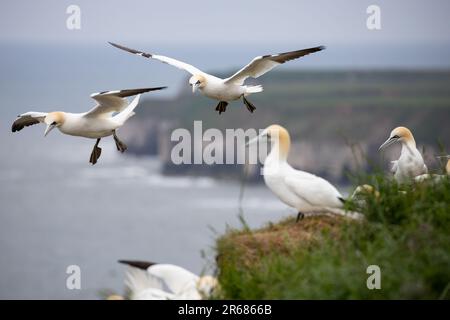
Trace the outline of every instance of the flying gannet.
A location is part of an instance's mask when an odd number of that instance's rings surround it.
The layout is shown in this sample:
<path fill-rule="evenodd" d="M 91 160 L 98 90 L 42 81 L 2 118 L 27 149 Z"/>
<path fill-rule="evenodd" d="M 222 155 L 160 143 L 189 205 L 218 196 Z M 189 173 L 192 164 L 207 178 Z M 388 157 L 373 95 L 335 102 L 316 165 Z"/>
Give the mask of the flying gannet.
<path fill-rule="evenodd" d="M 98 147 L 101 138 L 113 135 L 118 151 L 123 152 L 127 149 L 126 145 L 116 136 L 116 129 L 120 128 L 127 120 L 135 114 L 134 110 L 138 104 L 140 96 L 144 92 L 160 90 L 167 87 L 157 87 L 155 88 L 131 89 L 112 91 L 106 91 L 90 95 L 98 103 L 90 111 L 83 113 L 72 113 L 57 111 L 48 113 L 31 111 L 19 115 L 12 125 L 12 132 L 21 131 L 24 127 L 44 122 L 47 126 L 44 133 L 45 137 L 52 129 L 57 128 L 63 133 L 69 135 L 97 139 L 90 157 L 90 163 L 95 164 L 100 156 L 102 148 Z M 130 104 L 125 97 L 137 95 Z"/>
<path fill-rule="evenodd" d="M 406 182 L 415 177 L 427 173 L 428 171 L 421 154 L 417 149 L 415 140 L 410 130 L 405 127 L 398 127 L 393 129 L 389 137 L 379 148 L 381 151 L 393 143 L 400 142 L 402 146 L 399 159 L 392 161 L 392 168 L 391 170 L 397 182 L 402 183 Z"/>
<path fill-rule="evenodd" d="M 218 287 L 217 279 L 211 276 L 198 276 L 183 268 L 172 264 L 160 264 L 143 261 L 139 261 L 119 260 L 119 262 L 129 266 L 126 275 L 125 284 L 130 293 L 131 300 L 198 300 L 209 297 Z"/>
<path fill-rule="evenodd" d="M 152 58 L 186 71 L 192 75 L 189 80 L 193 93 L 198 89 L 206 96 L 219 101 L 216 110 L 220 114 L 225 111 L 229 101 L 233 101 L 242 98 L 245 105 L 251 113 L 256 109 L 254 105 L 246 99 L 247 96 L 254 93 L 263 92 L 262 85 L 244 85 L 245 80 L 250 77 L 257 78 L 271 70 L 277 66 L 294 59 L 325 49 L 325 47 L 321 46 L 300 50 L 270 55 L 259 56 L 253 59 L 252 61 L 229 78 L 222 79 L 206 73 L 191 65 L 169 57 L 144 52 L 132 49 L 126 47 L 115 43 L 109 42 L 113 46 L 131 53 L 148 58 Z"/>
<path fill-rule="evenodd" d="M 345 201 L 337 189 L 330 183 L 324 179 L 313 174 L 295 169 L 290 166 L 287 161 L 291 142 L 289 133 L 286 129 L 278 125 L 272 125 L 262 131 L 260 135 L 249 141 L 247 145 L 251 145 L 259 141 L 263 141 L 266 139 L 271 143 L 271 150 L 264 162 L 263 172 L 264 180 L 269 189 L 283 202 L 289 206 L 295 208 L 298 212 L 297 221 L 304 216 L 305 213 L 311 213 L 325 211 L 329 211 L 335 213 L 334 209 L 342 208 Z"/>

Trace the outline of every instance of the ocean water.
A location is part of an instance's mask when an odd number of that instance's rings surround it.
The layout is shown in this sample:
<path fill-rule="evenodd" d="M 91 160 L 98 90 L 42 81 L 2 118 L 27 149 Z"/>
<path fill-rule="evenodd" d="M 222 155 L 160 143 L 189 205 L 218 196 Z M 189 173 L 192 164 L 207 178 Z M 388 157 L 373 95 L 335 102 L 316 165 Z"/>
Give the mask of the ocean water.
<path fill-rule="evenodd" d="M 238 213 L 239 183 L 223 182 L 203 177 L 164 177 L 159 174 L 159 163 L 157 159 L 148 157 L 139 158 L 118 154 L 112 141 L 101 142 L 103 153 L 98 163 L 93 167 L 87 162 L 94 141 L 64 136 L 55 131 L 44 139 L 40 128 L 33 127 L 19 135 L 8 135 L 2 139 L 3 152 L 0 158 L 0 201 L 1 205 L 0 224 L 0 298 L 32 298 L 95 299 L 100 297 L 99 292 L 104 289 L 111 289 L 119 293 L 123 292 L 124 266 L 117 264 L 117 259 L 138 259 L 177 264 L 195 272 L 211 272 L 211 263 L 214 259 L 213 247 L 215 238 L 224 231 L 226 225 L 239 226 Z M 247 186 L 243 203 L 245 218 L 251 226 L 260 226 L 267 222 L 294 213 L 282 204 L 263 186 Z M 66 285 L 66 268 L 70 265 L 78 265 L 81 269 L 81 290 L 67 290 Z"/>

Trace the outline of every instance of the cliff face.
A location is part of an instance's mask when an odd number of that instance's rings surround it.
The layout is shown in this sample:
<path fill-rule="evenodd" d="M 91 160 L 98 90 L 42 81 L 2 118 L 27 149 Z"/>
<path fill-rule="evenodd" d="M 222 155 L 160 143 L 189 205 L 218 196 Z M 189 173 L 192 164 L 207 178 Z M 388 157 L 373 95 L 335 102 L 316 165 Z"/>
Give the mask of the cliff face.
<path fill-rule="evenodd" d="M 374 165 L 379 164 L 384 167 L 398 154 L 398 149 L 394 147 L 386 155 L 386 159 L 382 161 L 377 149 L 393 128 L 399 125 L 407 126 L 413 131 L 419 147 L 424 148 L 426 159 L 430 167 L 437 165 L 434 155 L 440 152 L 438 145 L 449 146 L 450 140 L 450 72 L 405 71 L 303 72 L 274 72 L 257 80 L 266 88 L 263 93 L 248 97 L 258 109 L 251 115 L 243 106 L 242 102 L 232 102 L 225 113 L 218 115 L 215 110 L 216 102 L 199 95 L 192 95 L 187 86 L 174 100 L 146 100 L 144 95 L 137 116 L 131 119 L 121 132 L 131 151 L 140 154 L 159 155 L 164 163 L 164 171 L 169 174 L 199 174 L 225 176 L 239 176 L 243 166 L 233 165 L 174 165 L 169 158 L 173 144 L 170 140 L 171 132 L 177 128 L 185 128 L 192 132 L 194 121 L 201 120 L 203 129 L 216 128 L 223 131 L 227 128 L 252 128 L 261 129 L 273 123 L 281 124 L 290 131 L 294 143 L 289 160 L 294 166 L 325 176 L 336 182 L 344 179 L 346 170 L 358 168 L 363 163 L 362 158 L 369 158 Z"/>

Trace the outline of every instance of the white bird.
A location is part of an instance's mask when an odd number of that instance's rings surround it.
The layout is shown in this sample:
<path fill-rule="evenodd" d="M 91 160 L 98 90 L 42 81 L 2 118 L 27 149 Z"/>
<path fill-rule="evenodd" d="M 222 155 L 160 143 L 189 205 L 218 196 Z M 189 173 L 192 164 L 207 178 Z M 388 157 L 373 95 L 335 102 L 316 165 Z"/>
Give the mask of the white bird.
<path fill-rule="evenodd" d="M 140 96 L 144 92 L 160 90 L 167 87 L 157 87 L 155 88 L 131 89 L 112 91 L 106 91 L 90 95 L 98 104 L 89 111 L 82 113 L 72 113 L 57 111 L 48 113 L 31 111 L 19 115 L 12 125 L 12 132 L 20 131 L 26 126 L 42 123 L 47 125 L 44 134 L 45 137 L 52 129 L 57 128 L 64 134 L 88 138 L 97 139 L 90 157 L 90 161 L 94 166 L 101 154 L 101 149 L 98 145 L 101 139 L 108 136 L 113 135 L 117 148 L 120 152 L 124 152 L 127 148 L 125 144 L 119 140 L 116 134 L 116 129 L 120 128 L 127 120 L 135 114 L 134 110 L 138 104 Z M 130 104 L 126 97 L 138 95 Z"/>
<path fill-rule="evenodd" d="M 219 101 L 216 110 L 220 114 L 225 111 L 229 101 L 233 101 L 242 98 L 248 110 L 252 113 L 256 109 L 254 105 L 246 99 L 247 96 L 254 93 L 262 92 L 263 88 L 259 85 L 244 85 L 245 80 L 250 77 L 257 78 L 271 70 L 275 67 L 291 60 L 325 49 L 325 47 L 321 46 L 300 50 L 277 54 L 260 56 L 256 57 L 252 61 L 229 78 L 222 79 L 206 73 L 195 67 L 186 63 L 166 56 L 147 53 L 137 50 L 131 49 L 121 45 L 109 42 L 113 46 L 131 53 L 148 58 L 152 58 L 186 71 L 192 75 L 189 80 L 193 93 L 198 89 L 206 96 Z"/>
<path fill-rule="evenodd" d="M 181 267 L 170 264 L 160 264 L 143 261 L 138 261 L 120 260 L 119 262 L 129 266 L 126 275 L 125 284 L 130 293 L 131 300 L 198 300 L 209 297 L 218 287 L 217 279 L 211 276 L 198 276 L 191 272 Z"/>
<path fill-rule="evenodd" d="M 415 140 L 410 130 L 405 127 L 398 127 L 391 131 L 389 138 L 378 148 L 381 150 L 396 142 L 400 142 L 402 146 L 400 156 L 398 160 L 392 161 L 392 168 L 391 170 L 396 180 L 401 183 L 405 182 L 419 175 L 426 174 L 428 170 L 420 153 L 417 149 Z"/>
<path fill-rule="evenodd" d="M 287 161 L 291 142 L 288 131 L 284 128 L 278 125 L 272 125 L 262 131 L 260 135 L 249 141 L 247 145 L 251 145 L 259 141 L 269 140 L 271 144 L 271 150 L 264 162 L 263 173 L 265 182 L 269 189 L 283 202 L 289 206 L 295 208 L 298 212 L 297 221 L 304 216 L 306 212 L 329 211 L 333 212 L 333 209 L 337 209 L 342 208 L 345 201 L 337 189 L 330 183 L 324 179 L 308 172 L 297 170 L 291 167 Z"/>

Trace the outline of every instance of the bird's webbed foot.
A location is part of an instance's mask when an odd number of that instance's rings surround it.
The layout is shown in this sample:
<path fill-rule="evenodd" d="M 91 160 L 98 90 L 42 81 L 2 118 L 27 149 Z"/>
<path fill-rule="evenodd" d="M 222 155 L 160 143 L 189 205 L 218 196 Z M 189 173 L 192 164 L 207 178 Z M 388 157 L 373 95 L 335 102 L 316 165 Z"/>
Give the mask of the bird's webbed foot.
<path fill-rule="evenodd" d="M 220 115 L 221 113 L 226 111 L 226 108 L 228 104 L 228 102 L 224 101 L 220 101 L 215 110 L 219 112 Z"/>

